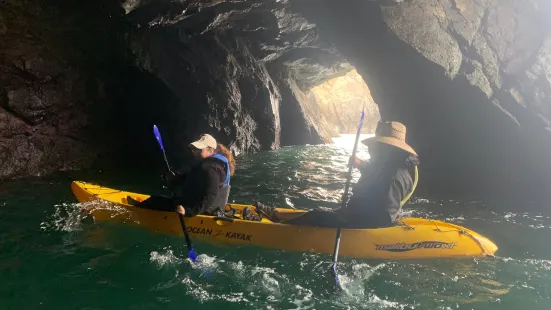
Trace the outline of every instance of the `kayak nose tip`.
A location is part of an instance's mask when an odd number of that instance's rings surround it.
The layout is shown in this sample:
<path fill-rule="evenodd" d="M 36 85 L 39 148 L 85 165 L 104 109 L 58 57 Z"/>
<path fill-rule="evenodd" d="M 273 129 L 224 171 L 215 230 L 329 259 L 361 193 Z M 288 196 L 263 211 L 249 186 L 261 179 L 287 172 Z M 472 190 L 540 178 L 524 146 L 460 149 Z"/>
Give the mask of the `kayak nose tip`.
<path fill-rule="evenodd" d="M 498 250 L 498 246 L 493 242 L 487 238 L 483 236 L 479 235 L 474 235 L 476 236 L 473 236 L 478 242 L 480 246 L 483 253 L 484 254 L 489 256 L 493 256 L 497 251 Z"/>

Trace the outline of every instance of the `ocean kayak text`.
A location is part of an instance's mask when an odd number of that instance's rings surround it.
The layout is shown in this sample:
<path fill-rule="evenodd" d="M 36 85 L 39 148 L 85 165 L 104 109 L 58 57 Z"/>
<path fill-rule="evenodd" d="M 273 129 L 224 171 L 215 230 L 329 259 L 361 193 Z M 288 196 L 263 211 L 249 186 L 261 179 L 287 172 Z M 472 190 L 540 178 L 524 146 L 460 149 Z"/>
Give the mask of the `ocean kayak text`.
<path fill-rule="evenodd" d="M 234 232 L 226 232 L 219 230 L 217 230 L 215 235 L 213 235 L 213 229 L 202 228 L 194 227 L 187 227 L 187 231 L 190 233 L 196 234 L 200 234 L 212 236 L 218 236 L 222 235 L 226 238 L 231 239 L 235 239 L 247 241 L 251 241 L 252 235 L 243 234 Z"/>

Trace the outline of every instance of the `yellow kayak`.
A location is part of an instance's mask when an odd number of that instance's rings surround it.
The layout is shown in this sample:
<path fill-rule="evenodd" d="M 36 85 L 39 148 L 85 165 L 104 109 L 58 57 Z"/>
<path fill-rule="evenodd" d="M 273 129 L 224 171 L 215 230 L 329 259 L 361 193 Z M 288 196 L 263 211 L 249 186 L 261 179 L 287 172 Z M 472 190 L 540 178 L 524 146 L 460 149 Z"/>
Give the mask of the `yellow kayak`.
<path fill-rule="evenodd" d="M 493 242 L 475 232 L 460 226 L 435 220 L 416 218 L 405 218 L 400 220 L 398 226 L 374 229 L 343 229 L 339 256 L 358 258 L 394 259 L 411 259 L 420 258 L 484 256 L 494 254 L 498 248 Z M 251 221 L 198 215 L 194 217 L 185 218 L 186 225 L 191 237 L 209 242 L 238 245 L 251 245 L 274 249 L 332 254 L 337 229 L 291 225 L 272 222 L 265 218 L 260 221 Z M 73 192 L 79 202 L 91 202 L 83 204 L 83 208 L 90 212 L 96 221 L 110 221 L 139 226 L 157 233 L 165 233 L 183 236 L 178 216 L 175 212 L 158 211 L 129 205 L 127 201 L 128 196 L 138 201 L 143 201 L 151 196 L 147 195 L 122 191 L 88 183 L 74 181 L 71 186 Z M 277 209 L 299 215 L 306 211 L 287 209 Z M 241 210 L 249 205 L 230 204 L 231 208 Z"/>

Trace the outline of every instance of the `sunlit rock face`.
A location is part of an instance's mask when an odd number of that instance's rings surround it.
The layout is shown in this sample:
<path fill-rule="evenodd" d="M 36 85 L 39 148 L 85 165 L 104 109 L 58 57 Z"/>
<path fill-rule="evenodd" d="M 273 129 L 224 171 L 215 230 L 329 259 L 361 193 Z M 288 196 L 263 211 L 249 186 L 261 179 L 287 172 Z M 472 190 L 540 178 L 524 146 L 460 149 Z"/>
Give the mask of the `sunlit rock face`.
<path fill-rule="evenodd" d="M 372 97 L 368 86 L 363 80 L 356 70 L 352 70 L 344 75 L 327 81 L 312 88 L 309 93 L 308 98 L 319 107 L 325 126 L 331 131 L 331 135 L 335 136 L 339 134 L 349 134 L 356 133 L 358 128 L 359 116 L 364 109 L 365 116 L 362 129 L 362 133 L 371 134 L 375 132 L 376 126 L 380 118 L 378 107 Z"/>

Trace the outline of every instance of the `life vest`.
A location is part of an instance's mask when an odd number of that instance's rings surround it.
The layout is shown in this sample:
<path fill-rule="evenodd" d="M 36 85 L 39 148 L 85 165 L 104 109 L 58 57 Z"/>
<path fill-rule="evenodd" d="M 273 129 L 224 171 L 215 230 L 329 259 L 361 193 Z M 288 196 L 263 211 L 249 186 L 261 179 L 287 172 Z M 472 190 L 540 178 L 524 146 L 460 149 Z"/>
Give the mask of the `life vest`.
<path fill-rule="evenodd" d="M 211 156 L 212 157 L 218 159 L 225 163 L 226 171 L 226 179 L 220 184 L 222 188 L 223 187 L 228 187 L 230 184 L 230 175 L 231 171 L 230 169 L 230 165 L 227 158 L 221 154 L 217 153 Z"/>
<path fill-rule="evenodd" d="M 224 211 L 228 202 L 231 187 L 230 184 L 230 175 L 231 171 L 230 169 L 230 165 L 227 158 L 221 154 L 216 153 L 210 157 L 212 157 L 224 162 L 226 169 L 226 177 L 224 181 L 219 184 L 218 194 L 216 198 L 213 203 L 219 210 L 217 216 L 224 216 Z"/>
<path fill-rule="evenodd" d="M 418 180 L 418 169 L 416 165 L 414 168 L 414 181 L 411 192 L 407 195 L 404 198 L 400 203 L 400 206 L 403 206 L 411 197 L 415 190 L 417 186 Z"/>

